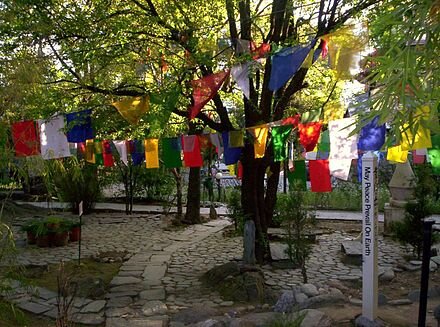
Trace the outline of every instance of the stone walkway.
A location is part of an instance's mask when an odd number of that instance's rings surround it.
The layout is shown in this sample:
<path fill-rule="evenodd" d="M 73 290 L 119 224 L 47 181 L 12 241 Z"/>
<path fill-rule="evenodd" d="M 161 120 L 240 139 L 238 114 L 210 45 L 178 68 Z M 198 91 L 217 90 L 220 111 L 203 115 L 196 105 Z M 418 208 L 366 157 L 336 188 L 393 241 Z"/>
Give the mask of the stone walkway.
<path fill-rule="evenodd" d="M 208 307 L 230 307 L 236 304 L 230 301 L 224 301 L 219 294 L 203 286 L 199 280 L 200 276 L 212 267 L 242 257 L 242 237 L 224 237 L 222 230 L 231 224 L 227 219 L 221 219 L 175 231 L 166 230 L 159 214 L 136 214 L 129 216 L 119 213 L 101 213 L 84 217 L 82 252 L 84 257 L 89 257 L 103 251 L 126 251 L 128 260 L 124 262 L 117 276 L 112 280 L 110 289 L 104 300 L 92 301 L 88 299 L 76 299 L 74 310 L 74 321 L 88 324 L 97 324 L 105 322 L 106 326 L 114 327 L 125 326 L 166 326 L 172 313 L 198 304 Z M 332 232 L 317 236 L 317 241 L 313 248 L 313 252 L 307 265 L 308 276 L 311 283 L 322 284 L 332 280 L 351 280 L 360 278 L 361 272 L 359 267 L 342 263 L 340 243 L 352 236 L 342 232 Z M 19 261 L 23 264 L 57 263 L 61 260 L 77 260 L 77 244 L 73 243 L 61 248 L 47 248 L 25 247 L 20 249 Z M 22 289 L 17 286 L 17 292 L 9 298 L 18 302 L 20 307 L 35 313 L 52 317 L 56 316 L 56 294 L 40 288 L 39 293 L 31 297 Z M 300 271 L 291 269 L 278 269 L 268 265 L 263 267 L 267 286 L 276 291 L 287 290 L 302 282 Z M 405 249 L 387 239 L 386 243 L 379 236 L 379 263 L 382 270 L 394 266 L 402 259 Z M 15 227 L 17 238 L 25 237 Z"/>

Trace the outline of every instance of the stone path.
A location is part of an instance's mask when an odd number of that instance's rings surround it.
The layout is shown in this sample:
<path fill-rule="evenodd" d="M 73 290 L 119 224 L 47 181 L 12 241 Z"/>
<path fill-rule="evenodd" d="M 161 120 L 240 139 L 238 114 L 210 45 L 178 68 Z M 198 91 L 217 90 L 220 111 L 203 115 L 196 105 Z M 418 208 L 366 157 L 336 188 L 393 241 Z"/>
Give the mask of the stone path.
<path fill-rule="evenodd" d="M 92 301 L 88 299 L 76 299 L 73 313 L 74 321 L 89 324 L 96 324 L 104 322 L 110 327 L 127 326 L 166 326 L 172 313 L 196 305 L 208 307 L 229 307 L 235 305 L 232 301 L 224 301 L 219 294 L 203 286 L 199 280 L 200 276 L 212 267 L 242 257 L 242 237 L 225 237 L 221 231 L 231 223 L 225 219 L 221 219 L 175 231 L 165 230 L 160 214 L 136 214 L 129 216 L 119 213 L 102 213 L 84 217 L 82 252 L 85 258 L 102 251 L 127 251 L 129 259 L 124 262 L 118 274 L 111 282 L 111 287 L 104 300 Z M 325 283 L 331 280 L 349 280 L 360 279 L 361 273 L 360 267 L 343 263 L 340 245 L 342 241 L 352 236 L 343 232 L 333 232 L 326 234 L 318 235 L 307 268 L 310 283 Z M 23 264 L 57 263 L 61 260 L 77 260 L 77 243 L 60 248 L 46 248 L 25 247 L 20 249 L 19 261 Z M 16 301 L 22 309 L 52 317 L 56 316 L 56 294 L 40 288 L 38 294 L 31 296 L 24 290 L 17 286 L 17 291 L 8 298 Z M 298 269 L 278 269 L 269 265 L 263 267 L 267 286 L 275 291 L 288 290 L 302 282 L 302 277 Z M 388 240 L 384 242 L 380 235 L 379 240 L 379 263 L 382 270 L 397 265 L 405 252 L 404 248 Z M 25 236 L 14 226 L 18 239 Z"/>

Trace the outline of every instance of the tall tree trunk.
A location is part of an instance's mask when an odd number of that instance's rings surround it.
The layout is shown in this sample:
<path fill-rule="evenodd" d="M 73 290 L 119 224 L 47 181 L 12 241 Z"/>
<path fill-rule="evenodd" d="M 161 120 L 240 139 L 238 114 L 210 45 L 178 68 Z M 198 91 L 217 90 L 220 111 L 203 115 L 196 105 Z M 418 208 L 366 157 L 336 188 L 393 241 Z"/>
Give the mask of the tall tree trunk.
<path fill-rule="evenodd" d="M 196 224 L 201 222 L 200 213 L 200 168 L 191 167 L 189 174 L 189 179 L 187 195 L 187 205 L 185 217 L 183 221 L 185 223 L 192 224 Z"/>

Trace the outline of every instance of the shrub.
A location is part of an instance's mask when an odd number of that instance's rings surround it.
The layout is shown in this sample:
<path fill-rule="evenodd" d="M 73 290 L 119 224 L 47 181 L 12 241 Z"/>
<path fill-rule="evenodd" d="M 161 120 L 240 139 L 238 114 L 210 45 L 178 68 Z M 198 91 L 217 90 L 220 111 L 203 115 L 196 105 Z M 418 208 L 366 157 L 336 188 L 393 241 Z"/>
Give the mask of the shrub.
<path fill-rule="evenodd" d="M 233 219 L 236 232 L 242 234 L 244 229 L 245 217 L 242 209 L 241 200 L 241 193 L 240 189 L 233 188 L 226 194 L 226 203 L 227 209 L 229 216 Z"/>

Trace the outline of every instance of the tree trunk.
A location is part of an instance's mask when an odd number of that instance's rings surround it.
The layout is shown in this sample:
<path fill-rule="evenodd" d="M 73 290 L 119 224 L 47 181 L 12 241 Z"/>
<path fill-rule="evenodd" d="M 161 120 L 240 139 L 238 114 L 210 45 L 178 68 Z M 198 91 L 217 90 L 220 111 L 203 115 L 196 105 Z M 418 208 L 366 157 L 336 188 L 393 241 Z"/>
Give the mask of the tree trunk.
<path fill-rule="evenodd" d="M 182 197 L 182 177 L 180 168 L 175 168 L 171 170 L 175 178 L 176 184 L 176 193 L 177 211 L 176 218 L 179 223 L 182 219 L 183 212 Z"/>
<path fill-rule="evenodd" d="M 200 168 L 196 168 L 192 167 L 191 169 L 190 167 L 189 178 L 187 197 L 187 205 L 185 217 L 183 222 L 189 224 L 194 224 L 201 223 L 200 212 Z"/>

